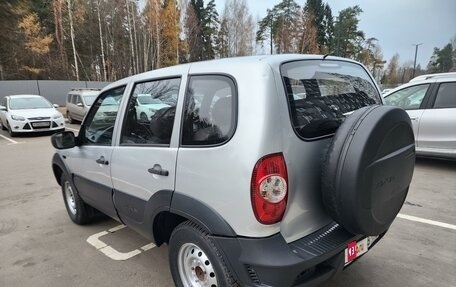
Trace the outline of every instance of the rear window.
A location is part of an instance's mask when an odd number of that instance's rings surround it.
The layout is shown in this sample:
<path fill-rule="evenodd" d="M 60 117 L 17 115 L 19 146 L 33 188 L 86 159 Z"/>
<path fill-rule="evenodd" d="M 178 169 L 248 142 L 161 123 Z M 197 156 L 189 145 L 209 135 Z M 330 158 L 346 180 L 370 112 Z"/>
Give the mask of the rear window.
<path fill-rule="evenodd" d="M 304 139 L 315 139 L 334 134 L 337 129 L 343 121 L 351 112 L 368 105 L 381 104 L 380 96 L 374 84 L 364 69 L 359 65 L 347 62 L 328 60 L 309 60 L 305 61 L 298 61 L 282 64 L 281 72 L 289 104 L 290 114 L 293 126 L 297 134 Z"/>

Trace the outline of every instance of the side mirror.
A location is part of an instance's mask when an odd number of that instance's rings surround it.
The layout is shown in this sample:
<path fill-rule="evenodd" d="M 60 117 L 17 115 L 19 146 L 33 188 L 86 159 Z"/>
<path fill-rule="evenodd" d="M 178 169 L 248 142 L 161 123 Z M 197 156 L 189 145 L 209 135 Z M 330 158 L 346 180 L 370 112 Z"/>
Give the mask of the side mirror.
<path fill-rule="evenodd" d="M 80 103 L 77 103 L 78 108 L 79 107 L 83 107 L 83 104 L 79 102 Z"/>
<path fill-rule="evenodd" d="M 0 111 L 7 111 L 7 108 L 5 106 L 1 106 L 0 104 Z"/>
<path fill-rule="evenodd" d="M 55 108 L 59 108 L 60 106 L 57 104 L 53 104 L 54 109 Z"/>
<path fill-rule="evenodd" d="M 53 146 L 57 149 L 67 149 L 72 148 L 76 146 L 76 140 L 73 132 L 67 131 L 63 131 L 65 132 L 61 132 L 54 134 L 51 138 L 51 142 Z"/>

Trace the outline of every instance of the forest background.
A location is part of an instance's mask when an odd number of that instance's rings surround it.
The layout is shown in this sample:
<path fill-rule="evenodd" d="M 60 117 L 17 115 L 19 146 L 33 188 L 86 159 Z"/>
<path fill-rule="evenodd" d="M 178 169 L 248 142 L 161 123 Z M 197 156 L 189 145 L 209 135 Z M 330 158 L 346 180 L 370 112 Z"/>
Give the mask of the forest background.
<path fill-rule="evenodd" d="M 287 53 L 329 54 L 358 60 L 368 68 L 379 83 L 390 86 L 409 81 L 415 75 L 456 70 L 456 35 L 443 47 L 437 47 L 425 68 L 410 61 L 400 62 L 399 53 L 387 61 L 383 57 L 380 41 L 373 35 L 368 35 L 359 28 L 360 15 L 364 12 L 360 6 L 352 6 L 341 10 L 336 15 L 328 4 L 321 0 L 283 0 L 266 11 L 265 16 L 254 19 L 245 0 L 227 0 L 223 8 L 217 7 L 213 0 L 45 0 L 2 0 L 0 7 L 0 80 L 25 80 L 30 79 L 55 80 L 113 81 L 138 73 L 182 63 L 238 56 Z"/>

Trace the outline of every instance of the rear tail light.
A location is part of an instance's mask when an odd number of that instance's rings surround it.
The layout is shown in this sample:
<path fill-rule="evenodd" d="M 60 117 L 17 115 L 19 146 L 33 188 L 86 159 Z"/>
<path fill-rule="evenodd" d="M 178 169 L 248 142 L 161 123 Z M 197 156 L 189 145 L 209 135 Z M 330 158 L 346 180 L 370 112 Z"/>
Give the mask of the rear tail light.
<path fill-rule="evenodd" d="M 277 153 L 266 156 L 260 159 L 256 164 L 252 174 L 251 187 L 251 196 L 252 206 L 256 219 L 263 224 L 273 224 L 281 221 L 283 217 L 287 204 L 288 190 L 288 180 L 285 160 L 281 153 Z"/>

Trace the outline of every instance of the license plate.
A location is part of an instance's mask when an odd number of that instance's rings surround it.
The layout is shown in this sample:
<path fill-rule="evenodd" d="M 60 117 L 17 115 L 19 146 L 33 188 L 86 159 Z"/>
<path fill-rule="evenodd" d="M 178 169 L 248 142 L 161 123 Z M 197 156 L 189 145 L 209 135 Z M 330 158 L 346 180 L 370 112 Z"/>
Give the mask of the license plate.
<path fill-rule="evenodd" d="M 36 127 L 48 127 L 50 126 L 50 122 L 36 122 L 31 124 L 33 125 L 31 126 Z"/>
<path fill-rule="evenodd" d="M 349 264 L 355 259 L 360 256 L 366 253 L 372 244 L 378 237 L 379 236 L 371 236 L 363 239 L 359 241 L 354 241 L 348 244 L 347 248 L 345 250 L 345 266 Z"/>

